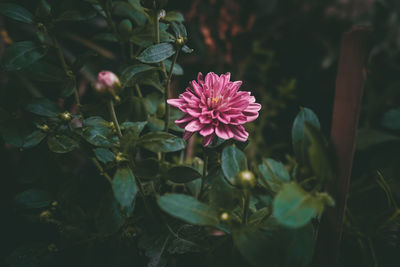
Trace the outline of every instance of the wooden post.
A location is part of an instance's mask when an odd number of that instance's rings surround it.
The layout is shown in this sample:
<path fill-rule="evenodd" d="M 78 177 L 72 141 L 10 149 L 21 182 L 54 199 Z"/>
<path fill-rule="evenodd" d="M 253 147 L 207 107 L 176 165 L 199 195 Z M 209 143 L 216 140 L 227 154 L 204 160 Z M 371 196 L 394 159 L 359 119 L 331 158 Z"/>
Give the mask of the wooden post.
<path fill-rule="evenodd" d="M 315 265 L 325 267 L 336 266 L 339 253 L 340 243 L 345 209 L 348 192 L 355 146 L 356 135 L 360 111 L 364 85 L 366 78 L 366 70 L 369 51 L 369 38 L 371 33 L 371 29 L 367 27 L 357 26 L 342 35 L 339 63 L 336 84 L 331 134 L 331 139 L 336 151 L 338 162 L 337 161 L 338 170 L 337 177 L 328 185 L 326 189 L 334 199 L 336 203 L 335 207 L 327 209 L 322 217 L 317 240 L 314 261 Z"/>

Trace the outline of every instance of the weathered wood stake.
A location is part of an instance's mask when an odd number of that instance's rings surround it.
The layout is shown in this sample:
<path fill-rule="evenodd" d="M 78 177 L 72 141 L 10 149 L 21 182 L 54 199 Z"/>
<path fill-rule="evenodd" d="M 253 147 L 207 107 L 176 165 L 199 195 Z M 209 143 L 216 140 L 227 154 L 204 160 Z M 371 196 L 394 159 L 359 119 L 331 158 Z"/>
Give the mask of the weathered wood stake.
<path fill-rule="evenodd" d="M 325 267 L 336 266 L 338 257 L 343 224 L 344 214 L 349 187 L 353 159 L 355 147 L 356 134 L 360 112 L 363 89 L 366 78 L 366 72 L 369 50 L 369 38 L 371 33 L 371 29 L 367 27 L 356 26 L 342 35 L 339 63 L 336 84 L 331 134 L 331 139 L 336 151 L 338 162 L 338 176 L 328 185 L 326 189 L 334 198 L 336 203 L 335 207 L 327 209 L 322 218 L 318 235 L 314 261 L 316 265 Z"/>

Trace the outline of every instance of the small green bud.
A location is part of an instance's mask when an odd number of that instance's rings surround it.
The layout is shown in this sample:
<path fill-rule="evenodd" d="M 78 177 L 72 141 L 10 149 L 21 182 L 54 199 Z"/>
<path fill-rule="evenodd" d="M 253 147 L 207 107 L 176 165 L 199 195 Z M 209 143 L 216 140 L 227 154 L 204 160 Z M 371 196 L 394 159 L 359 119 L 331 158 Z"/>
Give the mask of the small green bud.
<path fill-rule="evenodd" d="M 240 187 L 245 188 L 253 188 L 256 184 L 256 180 L 254 175 L 251 171 L 247 170 L 239 172 L 239 173 L 236 178 L 237 179 L 237 183 Z"/>
<path fill-rule="evenodd" d="M 40 220 L 45 221 L 49 219 L 50 219 L 51 215 L 51 212 L 49 210 L 45 210 L 41 212 L 39 216 L 40 218 Z"/>
<path fill-rule="evenodd" d="M 48 125 L 46 124 L 42 124 L 44 125 L 38 126 L 39 129 L 46 133 L 50 131 L 50 129 Z"/>
<path fill-rule="evenodd" d="M 185 44 L 185 38 L 184 38 L 180 36 L 179 35 L 177 39 L 176 37 L 175 43 L 182 46 Z"/>
<path fill-rule="evenodd" d="M 115 157 L 115 161 L 118 163 L 122 162 L 127 161 L 127 158 L 125 157 L 123 153 L 119 152 Z"/>
<path fill-rule="evenodd" d="M 227 212 L 223 212 L 222 214 L 221 212 L 220 219 L 220 220 L 225 222 L 229 220 L 230 217 L 228 213 Z"/>
<path fill-rule="evenodd" d="M 165 114 L 166 109 L 165 102 L 160 102 L 162 103 L 158 104 L 156 113 L 157 117 L 162 118 Z"/>
<path fill-rule="evenodd" d="M 52 243 L 48 245 L 48 250 L 51 252 L 58 252 L 58 248 L 57 247 L 54 243 Z"/>
<path fill-rule="evenodd" d="M 132 24 L 130 20 L 128 19 L 124 19 L 119 23 L 118 27 L 120 35 L 125 39 L 129 39 L 132 33 Z"/>
<path fill-rule="evenodd" d="M 59 114 L 60 119 L 66 122 L 70 121 L 72 119 L 72 115 L 68 112 L 66 111 L 64 112 Z"/>

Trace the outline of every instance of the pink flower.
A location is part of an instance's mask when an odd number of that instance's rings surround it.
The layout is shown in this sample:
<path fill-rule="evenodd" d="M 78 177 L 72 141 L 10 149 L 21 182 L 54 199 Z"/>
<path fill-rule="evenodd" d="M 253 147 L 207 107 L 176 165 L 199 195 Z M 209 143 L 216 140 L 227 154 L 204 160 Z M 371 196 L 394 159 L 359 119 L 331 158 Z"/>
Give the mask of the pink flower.
<path fill-rule="evenodd" d="M 120 86 L 120 81 L 119 79 L 113 72 L 109 71 L 102 71 L 98 73 L 97 81 L 95 85 L 96 90 L 100 92 L 102 92 L 108 89 L 114 89 L 116 85 L 117 86 Z"/>
<path fill-rule="evenodd" d="M 243 142 L 247 140 L 248 134 L 242 125 L 248 122 L 254 121 L 258 116 L 258 112 L 261 108 L 261 104 L 255 103 L 255 97 L 250 95 L 250 92 L 244 91 L 238 91 L 242 83 L 241 81 L 230 82 L 230 73 L 223 74 L 219 76 L 212 72 L 207 74 L 204 80 L 201 73 L 198 74 L 197 81 L 191 81 L 185 92 L 180 95 L 178 99 L 169 99 L 168 104 L 178 108 L 186 114 L 183 117 L 175 122 L 178 126 L 185 129 L 184 139 L 186 140 L 192 136 L 197 131 L 204 137 L 202 142 L 203 146 L 208 146 L 214 137 L 217 136 L 223 139 L 228 139 L 232 138 Z"/>

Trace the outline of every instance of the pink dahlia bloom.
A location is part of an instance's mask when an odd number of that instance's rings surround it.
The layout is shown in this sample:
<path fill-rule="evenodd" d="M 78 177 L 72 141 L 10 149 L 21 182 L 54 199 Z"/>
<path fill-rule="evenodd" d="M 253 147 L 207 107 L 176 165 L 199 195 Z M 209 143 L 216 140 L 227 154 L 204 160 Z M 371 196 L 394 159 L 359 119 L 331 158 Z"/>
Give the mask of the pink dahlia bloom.
<path fill-rule="evenodd" d="M 195 132 L 199 132 L 203 137 L 203 146 L 208 146 L 214 137 L 217 136 L 223 139 L 233 139 L 244 142 L 248 137 L 248 132 L 244 129 L 243 124 L 253 121 L 259 116 L 258 112 L 261 108 L 261 104 L 255 103 L 255 97 L 246 91 L 238 91 L 242 83 L 241 81 L 230 81 L 230 73 L 223 74 L 219 76 L 211 72 L 206 75 L 204 81 L 201 73 L 198 74 L 197 81 L 191 81 L 185 92 L 180 95 L 178 99 L 169 99 L 168 104 L 178 108 L 186 114 L 183 117 L 175 122 L 178 126 L 185 129 L 184 140 L 190 138 Z"/>
<path fill-rule="evenodd" d="M 96 90 L 97 90 L 100 92 L 104 91 L 108 89 L 114 89 L 115 86 L 120 86 L 120 81 L 118 77 L 113 72 L 109 71 L 104 71 L 104 70 L 98 73 L 97 81 L 95 86 Z"/>

